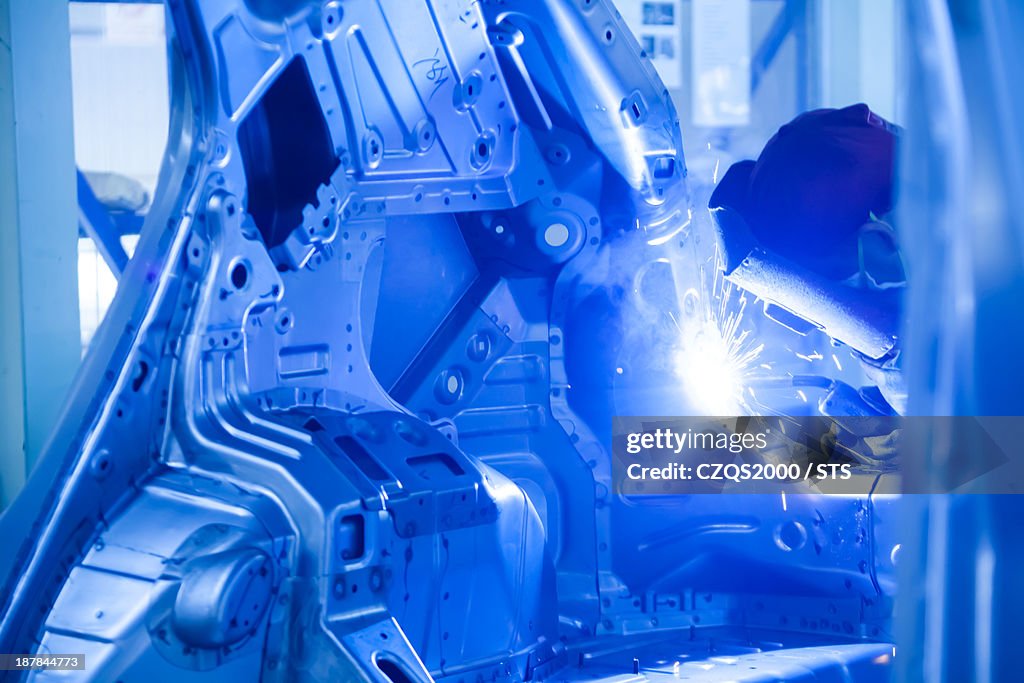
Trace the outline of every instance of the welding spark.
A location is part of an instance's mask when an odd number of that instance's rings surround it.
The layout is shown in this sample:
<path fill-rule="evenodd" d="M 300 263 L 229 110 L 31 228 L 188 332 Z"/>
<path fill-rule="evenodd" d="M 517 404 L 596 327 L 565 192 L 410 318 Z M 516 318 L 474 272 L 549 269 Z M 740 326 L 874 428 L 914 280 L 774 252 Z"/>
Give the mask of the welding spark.
<path fill-rule="evenodd" d="M 707 278 L 705 269 L 701 267 L 700 280 L 704 286 L 695 311 L 681 323 L 671 316 L 682 338 L 675 360 L 675 370 L 691 403 L 709 415 L 734 415 L 750 413 L 750 406 L 745 395 L 749 380 L 760 366 L 759 359 L 765 344 L 757 344 L 750 338 L 751 330 L 743 328 L 744 316 L 749 300 L 747 293 L 726 281 L 717 265 L 712 263 L 713 278 Z"/>
<path fill-rule="evenodd" d="M 800 336 L 785 329 L 764 315 L 760 299 L 728 281 L 723 274 L 721 254 L 713 239 L 696 239 L 708 236 L 707 219 L 690 212 L 678 228 L 647 240 L 650 246 L 669 245 L 679 305 L 678 313 L 667 313 L 671 326 L 659 329 L 667 336 L 673 352 L 662 360 L 663 369 L 674 374 L 687 407 L 695 414 L 714 415 L 774 414 L 781 407 L 788 408 L 794 400 L 808 404 L 817 404 L 817 394 L 811 395 L 802 386 L 820 390 L 820 384 L 795 383 L 793 370 L 800 375 L 843 372 L 843 364 L 835 353 L 815 349 L 823 340 L 815 334 Z M 714 173 L 717 182 L 717 163 Z"/>

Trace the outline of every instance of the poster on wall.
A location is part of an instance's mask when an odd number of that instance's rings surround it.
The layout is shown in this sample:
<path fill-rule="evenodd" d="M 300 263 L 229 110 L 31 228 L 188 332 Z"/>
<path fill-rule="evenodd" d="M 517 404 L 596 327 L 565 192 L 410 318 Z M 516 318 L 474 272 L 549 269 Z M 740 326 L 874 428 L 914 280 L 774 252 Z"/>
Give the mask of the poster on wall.
<path fill-rule="evenodd" d="M 682 0 L 625 0 L 617 3 L 621 14 L 643 49 L 651 60 L 666 87 L 673 89 L 681 88 L 683 83 L 681 53 L 681 40 Z"/>
<path fill-rule="evenodd" d="M 692 122 L 697 127 L 731 127 L 748 125 L 750 120 L 751 90 L 751 13 L 750 0 L 693 0 L 691 17 L 692 55 Z"/>

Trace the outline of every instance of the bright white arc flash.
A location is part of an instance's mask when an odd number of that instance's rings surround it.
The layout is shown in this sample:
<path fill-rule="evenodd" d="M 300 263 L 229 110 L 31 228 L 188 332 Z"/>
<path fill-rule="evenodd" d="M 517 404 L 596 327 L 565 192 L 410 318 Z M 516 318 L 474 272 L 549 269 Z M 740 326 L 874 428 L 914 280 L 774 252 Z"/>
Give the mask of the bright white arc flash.
<path fill-rule="evenodd" d="M 765 344 L 757 344 L 750 338 L 751 330 L 743 328 L 742 323 L 748 301 L 746 293 L 726 282 L 716 263 L 710 271 L 714 274 L 706 280 L 703 266 L 699 270 L 703 290 L 694 315 L 681 322 L 671 316 L 680 334 L 680 344 L 674 358 L 674 368 L 691 408 L 709 416 L 728 416 L 749 414 L 750 407 L 744 395 L 750 380 L 757 372 L 757 365 Z"/>
<path fill-rule="evenodd" d="M 675 371 L 691 404 L 705 414 L 715 416 L 741 415 L 743 405 L 742 396 L 744 388 L 743 376 L 745 371 L 738 363 L 727 342 L 723 339 L 714 322 L 710 321 L 690 340 L 690 344 L 677 352 L 675 360 Z"/>

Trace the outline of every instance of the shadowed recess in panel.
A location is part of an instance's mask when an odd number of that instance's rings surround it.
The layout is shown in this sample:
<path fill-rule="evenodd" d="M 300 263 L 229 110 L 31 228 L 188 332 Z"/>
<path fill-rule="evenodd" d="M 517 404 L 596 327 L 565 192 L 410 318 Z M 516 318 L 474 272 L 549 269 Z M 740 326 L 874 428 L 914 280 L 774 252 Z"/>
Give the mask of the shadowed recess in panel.
<path fill-rule="evenodd" d="M 277 77 L 274 83 L 239 127 L 238 135 L 247 183 L 247 208 L 268 247 L 279 246 L 303 219 L 303 207 L 316 201 L 318 187 L 328 182 L 338 163 L 324 118 L 303 58 L 294 58 Z"/>

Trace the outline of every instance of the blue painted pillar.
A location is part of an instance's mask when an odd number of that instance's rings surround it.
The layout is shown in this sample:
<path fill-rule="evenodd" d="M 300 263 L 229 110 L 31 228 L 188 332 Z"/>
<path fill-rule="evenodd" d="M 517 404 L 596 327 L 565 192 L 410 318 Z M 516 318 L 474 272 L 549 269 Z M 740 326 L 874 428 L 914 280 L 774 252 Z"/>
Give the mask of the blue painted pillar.
<path fill-rule="evenodd" d="M 66 0 L 0 0 L 0 506 L 6 506 L 19 489 L 54 425 L 81 356 L 77 279 L 77 242 L 78 236 L 68 4 Z"/>

